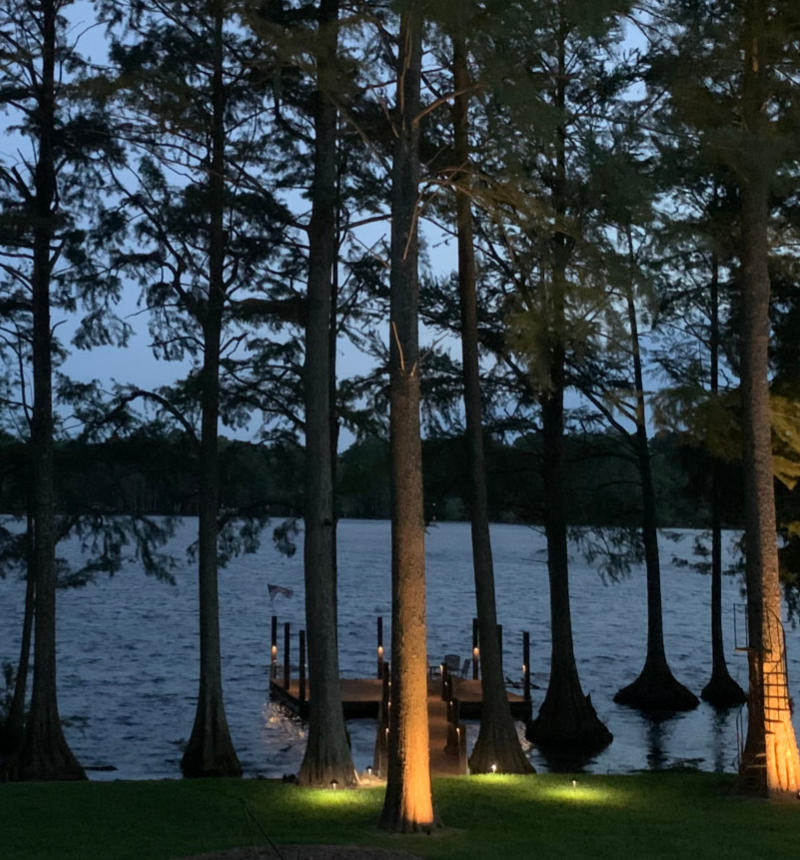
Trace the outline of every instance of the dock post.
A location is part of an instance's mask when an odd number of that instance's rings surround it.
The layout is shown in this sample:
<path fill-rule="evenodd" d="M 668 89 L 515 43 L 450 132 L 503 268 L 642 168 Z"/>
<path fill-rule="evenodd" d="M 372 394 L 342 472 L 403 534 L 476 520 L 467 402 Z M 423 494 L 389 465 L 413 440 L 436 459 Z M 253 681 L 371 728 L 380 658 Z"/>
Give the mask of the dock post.
<path fill-rule="evenodd" d="M 503 629 L 502 624 L 497 624 L 497 633 L 499 650 L 501 669 L 501 673 L 503 670 Z"/>
<path fill-rule="evenodd" d="M 530 636 L 528 631 L 523 631 L 523 692 L 525 702 L 531 702 L 530 673 Z"/>
<path fill-rule="evenodd" d="M 275 680 L 277 673 L 277 662 L 278 648 L 277 644 L 278 636 L 278 621 L 277 616 L 273 614 L 271 618 L 270 659 L 270 679 Z"/>
<path fill-rule="evenodd" d="M 441 698 L 445 701 L 449 701 L 452 695 L 453 687 L 451 674 L 446 663 L 442 661 L 441 668 L 441 675 L 442 683 Z"/>
<path fill-rule="evenodd" d="M 283 679 L 283 684 L 284 688 L 288 693 L 290 681 L 290 632 L 291 626 L 290 622 L 285 622 L 284 627 L 284 656 Z"/>
<path fill-rule="evenodd" d="M 479 676 L 479 632 L 478 619 L 474 617 L 473 620 L 472 645 L 472 649 L 473 667 L 472 665 L 473 680 L 478 680 Z"/>
<path fill-rule="evenodd" d="M 460 701 L 456 698 L 451 698 L 447 704 L 447 739 L 444 752 L 448 755 L 458 757 L 459 771 L 466 773 L 467 769 L 466 752 L 466 734 L 464 724 L 460 722 Z"/>
<path fill-rule="evenodd" d="M 383 617 L 378 615 L 377 620 L 377 676 L 380 680 L 383 676 L 384 655 L 383 636 Z"/>
<path fill-rule="evenodd" d="M 445 748 L 445 753 L 449 755 L 457 755 L 459 750 L 459 738 L 460 732 L 458 731 L 460 711 L 460 705 L 457 699 L 449 698 L 446 704 L 447 712 L 447 736 Z"/>
<path fill-rule="evenodd" d="M 299 700 L 301 705 L 305 702 L 306 696 L 306 637 L 305 630 L 299 630 Z"/>
<path fill-rule="evenodd" d="M 382 673 L 382 692 L 377 723 L 373 766 L 375 774 L 383 777 L 387 776 L 388 756 L 389 714 L 391 703 L 391 692 L 389 664 L 384 661 Z"/>

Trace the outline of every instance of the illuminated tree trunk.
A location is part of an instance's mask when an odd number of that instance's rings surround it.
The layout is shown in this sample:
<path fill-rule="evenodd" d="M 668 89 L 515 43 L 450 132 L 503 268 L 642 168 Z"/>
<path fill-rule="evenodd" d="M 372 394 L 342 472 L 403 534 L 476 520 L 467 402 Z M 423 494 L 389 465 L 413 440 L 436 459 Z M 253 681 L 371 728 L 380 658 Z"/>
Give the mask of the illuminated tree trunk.
<path fill-rule="evenodd" d="M 460 36 L 454 38 L 454 84 L 457 93 L 454 106 L 455 158 L 459 169 L 456 195 L 462 355 L 466 425 L 470 456 L 470 516 L 476 603 L 480 639 L 482 706 L 479 732 L 469 760 L 471 773 L 490 772 L 494 766 L 497 771 L 507 773 L 530 773 L 533 768 L 522 750 L 511 713 L 503 676 L 502 661 L 498 636 L 493 564 L 490 535 L 485 468 L 478 341 L 476 278 L 472 217 L 469 195 L 463 184 L 469 182 L 468 97 L 469 80 L 464 41 Z"/>
<path fill-rule="evenodd" d="M 10 775 L 24 780 L 60 780 L 85 779 L 85 773 L 64 739 L 57 703 L 56 664 L 56 589 L 53 459 L 52 372 L 52 330 L 50 316 L 50 285 L 54 251 L 53 244 L 55 213 L 58 199 L 55 160 L 56 16 L 60 4 L 48 0 L 40 4 L 40 17 L 36 23 L 42 34 L 41 74 L 36 115 L 38 151 L 34 177 L 33 218 L 32 314 L 33 318 L 33 402 L 31 432 L 33 541 L 32 568 L 35 585 L 34 663 L 31 707 L 22 748 Z"/>
<path fill-rule="evenodd" d="M 392 213 L 390 300 L 390 443 L 392 458 L 392 613 L 391 700 L 387 784 L 380 825 L 395 832 L 429 829 L 434 822 L 429 765 L 425 591 L 424 522 L 419 407 L 420 392 L 418 334 L 418 255 L 416 215 L 419 178 L 419 134 L 422 10 L 421 0 L 408 0 L 402 11 L 398 54 L 396 136 L 392 173 L 391 209 Z"/>
<path fill-rule="evenodd" d="M 769 277 L 767 269 L 767 194 L 765 185 L 752 178 L 741 188 L 742 230 L 742 298 L 743 312 L 741 393 L 743 408 L 746 564 L 749 648 L 748 732 L 739 772 L 739 786 L 742 791 L 757 793 L 797 792 L 800 788 L 800 759 L 792 723 L 786 679 L 776 538 L 769 396 L 767 365 L 769 330 Z"/>
<path fill-rule="evenodd" d="M 208 296 L 201 316 L 203 335 L 204 358 L 201 373 L 201 401 L 200 480 L 198 530 L 198 572 L 200 639 L 200 675 L 197 707 L 192 732 L 181 762 L 182 773 L 188 777 L 223 776 L 240 776 L 241 768 L 230 735 L 224 708 L 221 672 L 217 553 L 219 498 L 218 456 L 219 378 L 222 319 L 225 292 L 224 275 L 225 236 L 224 227 L 225 187 L 224 164 L 225 130 L 224 126 L 225 96 L 222 71 L 224 3 L 219 0 L 214 5 L 214 52 L 211 160 L 208 180 L 210 215 Z"/>
<path fill-rule="evenodd" d="M 770 282 L 768 270 L 769 167 L 753 160 L 740 184 L 742 269 L 742 330 L 741 385 L 745 495 L 745 528 L 749 653 L 748 731 L 739 771 L 738 787 L 742 792 L 762 794 L 797 793 L 800 789 L 800 756 L 792 723 L 786 677 L 777 553 L 768 372 Z M 745 5 L 743 36 L 745 64 L 743 80 L 742 114 L 745 132 L 750 140 L 764 139 L 766 118 L 763 108 L 768 84 L 764 68 L 766 48 L 762 37 L 767 18 L 765 0 L 749 0 Z"/>
<path fill-rule="evenodd" d="M 341 699 L 337 638 L 334 489 L 332 460 L 334 455 L 331 378 L 332 274 L 336 264 L 337 132 L 337 110 L 330 96 L 335 90 L 338 11 L 338 0 L 324 0 L 320 3 L 317 63 L 318 83 L 315 110 L 315 160 L 311 218 L 304 371 L 306 456 L 304 557 L 310 691 L 307 747 L 297 780 L 304 785 L 329 786 L 333 781 L 342 786 L 355 784 L 357 780 L 346 732 Z"/>

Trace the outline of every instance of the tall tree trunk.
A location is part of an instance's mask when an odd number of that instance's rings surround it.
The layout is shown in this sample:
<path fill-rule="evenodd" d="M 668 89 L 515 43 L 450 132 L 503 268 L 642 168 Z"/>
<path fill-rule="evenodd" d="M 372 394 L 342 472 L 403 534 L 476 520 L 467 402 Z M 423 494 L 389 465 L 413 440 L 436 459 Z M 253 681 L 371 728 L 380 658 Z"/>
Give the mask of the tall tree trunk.
<path fill-rule="evenodd" d="M 724 643 L 722 617 L 722 536 L 720 486 L 720 462 L 718 457 L 713 457 L 711 463 L 710 487 L 711 521 L 711 624 L 712 676 L 701 692 L 702 699 L 717 707 L 726 708 L 744 703 L 748 698 L 737 682 L 730 676 L 724 654 Z M 720 342 L 719 319 L 719 265 L 717 255 L 715 251 L 712 255 L 712 273 L 710 291 L 711 304 L 710 321 L 710 389 L 712 398 L 717 399 L 719 388 L 719 356 Z"/>
<path fill-rule="evenodd" d="M 527 726 L 526 735 L 540 746 L 561 754 L 566 750 L 587 751 L 602 748 L 612 741 L 612 735 L 598 717 L 589 697 L 582 693 L 574 652 L 570 605 L 567 536 L 564 496 L 564 412 L 567 266 L 575 241 L 562 230 L 566 214 L 567 164 L 567 129 L 562 123 L 556 131 L 556 158 L 552 202 L 557 221 L 557 228 L 552 237 L 552 282 L 543 302 L 549 340 L 547 352 L 549 361 L 547 387 L 540 395 L 543 433 L 543 453 L 542 470 L 545 500 L 545 526 L 550 594 L 551 634 L 551 662 L 548 689 L 538 716 Z M 563 117 L 567 109 L 567 61 L 566 52 L 568 25 L 563 4 L 558 3 L 559 24 L 554 105 Z"/>
<path fill-rule="evenodd" d="M 453 38 L 454 85 L 457 94 L 454 103 L 455 160 L 458 167 L 456 190 L 456 208 L 464 397 L 467 435 L 470 454 L 470 516 L 476 603 L 481 649 L 481 670 L 482 706 L 479 732 L 469 760 L 470 772 L 475 773 L 496 771 L 508 773 L 530 773 L 533 768 L 522 750 L 511 713 L 506 692 L 498 637 L 493 562 L 490 536 L 483 434 L 479 358 L 475 260 L 472 217 L 469 193 L 465 186 L 470 182 L 468 130 L 468 89 L 470 85 L 464 37 L 459 35 Z"/>
<path fill-rule="evenodd" d="M 29 513 L 27 517 L 25 550 L 26 556 L 26 588 L 23 623 L 19 659 L 12 698 L 4 729 L 3 745 L 8 753 L 16 753 L 20 748 L 24 738 L 25 720 L 25 709 L 35 606 L 35 581 L 33 565 L 33 516 Z"/>
<path fill-rule="evenodd" d="M 770 281 L 768 269 L 769 173 L 767 164 L 753 163 L 740 184 L 742 271 L 742 328 L 741 385 L 745 495 L 745 524 L 749 659 L 748 731 L 739 771 L 738 788 L 746 793 L 795 794 L 800 790 L 800 758 L 792 722 L 787 683 L 776 532 L 768 371 Z M 749 0 L 744 5 L 743 43 L 745 63 L 743 81 L 742 113 L 744 128 L 751 140 L 763 139 L 767 118 L 763 107 L 767 96 L 766 53 L 763 34 L 767 20 L 765 0 Z"/>
<path fill-rule="evenodd" d="M 56 668 L 56 594 L 53 455 L 52 379 L 50 301 L 51 260 L 54 230 L 54 212 L 57 202 L 54 144 L 55 122 L 56 3 L 46 0 L 41 5 L 42 45 L 42 65 L 37 110 L 38 155 L 34 176 L 32 302 L 33 328 L 33 401 L 31 432 L 33 517 L 34 521 L 33 574 L 35 582 L 35 618 L 34 663 L 31 709 L 24 740 L 14 775 L 21 779 L 42 780 L 85 779 L 85 773 L 69 748 L 62 732 L 57 703 Z"/>
<path fill-rule="evenodd" d="M 298 777 L 302 785 L 328 786 L 334 781 L 340 785 L 355 785 L 357 779 L 348 743 L 341 699 L 337 639 L 333 442 L 331 375 L 332 276 L 336 258 L 337 150 L 337 111 L 331 96 L 336 90 L 336 55 L 338 39 L 338 0 L 320 0 L 317 60 L 317 85 L 315 112 L 315 162 L 311 218 L 305 349 L 305 433 L 306 439 L 304 556 L 310 691 L 307 747 Z"/>
<path fill-rule="evenodd" d="M 550 594 L 551 640 L 550 678 L 546 695 L 537 717 L 527 728 L 526 736 L 545 750 L 560 754 L 573 750 L 581 754 L 608 746 L 614 737 L 598 717 L 589 696 L 583 695 L 574 654 L 569 591 L 567 535 L 563 491 L 565 477 L 563 444 L 564 350 L 560 341 L 551 349 L 551 391 L 541 397 L 543 436 L 543 487 L 546 500 L 545 523 Z"/>
<path fill-rule="evenodd" d="M 219 503 L 218 450 L 219 378 L 222 318 L 225 295 L 224 268 L 225 246 L 224 216 L 225 200 L 224 152 L 225 148 L 223 58 L 224 0 L 216 0 L 213 5 L 214 25 L 214 62 L 212 88 L 211 164 L 208 181 L 210 214 L 208 298 L 202 314 L 204 349 L 201 377 L 201 435 L 199 456 L 198 565 L 200 644 L 200 675 L 197 708 L 191 736 L 181 762 L 182 771 L 185 777 L 241 776 L 241 767 L 231 739 L 224 708 L 222 686 L 219 617 L 217 542 Z"/>
<path fill-rule="evenodd" d="M 420 172 L 419 145 L 422 13 L 422 0 L 408 0 L 402 10 L 397 69 L 396 136 L 392 170 L 391 210 L 392 214 L 390 300 L 390 443 L 392 459 L 392 603 L 391 701 L 387 785 L 380 823 L 383 828 L 404 832 L 430 828 L 434 822 L 429 764 L 423 491 L 419 409 L 420 397 L 418 330 L 418 280 L 417 201 Z"/>
<path fill-rule="evenodd" d="M 628 225 L 627 235 L 630 278 L 626 299 L 634 368 L 634 379 L 636 410 L 634 445 L 639 469 L 642 495 L 642 532 L 646 571 L 648 633 L 646 659 L 643 669 L 635 681 L 617 692 L 614 698 L 615 702 L 646 710 L 665 711 L 690 710 L 699 704 L 698 698 L 674 677 L 667 662 L 663 638 L 663 622 L 655 492 L 653 481 L 646 424 L 643 373 L 633 284 L 634 256 L 632 233 Z"/>

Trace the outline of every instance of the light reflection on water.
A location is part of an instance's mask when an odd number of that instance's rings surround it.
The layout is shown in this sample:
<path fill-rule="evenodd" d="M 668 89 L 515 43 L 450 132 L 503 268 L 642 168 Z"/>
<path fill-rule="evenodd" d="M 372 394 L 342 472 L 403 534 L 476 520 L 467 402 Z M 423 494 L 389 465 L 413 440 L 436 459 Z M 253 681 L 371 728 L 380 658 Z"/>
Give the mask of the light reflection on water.
<path fill-rule="evenodd" d="M 191 730 L 197 686 L 197 601 L 194 569 L 184 564 L 175 587 L 149 580 L 133 567 L 81 590 L 58 594 L 59 701 L 68 740 L 81 762 L 90 767 L 114 766 L 114 771 L 90 771 L 93 779 L 178 777 L 182 748 Z M 575 648 L 583 687 L 615 737 L 611 745 L 584 765 L 588 771 L 612 772 L 685 765 L 710 770 L 736 769 L 736 711 L 719 714 L 704 703 L 695 711 L 655 723 L 611 701 L 614 693 L 637 675 L 643 664 L 646 632 L 644 575 L 640 568 L 620 584 L 606 585 L 577 554 L 570 569 Z M 304 724 L 267 700 L 270 618 L 273 611 L 296 632 L 304 623 L 302 552 L 288 558 L 277 553 L 267 533 L 259 553 L 238 559 L 219 575 L 225 700 L 232 736 L 246 775 L 278 776 L 296 771 L 306 742 Z M 342 674 L 352 678 L 375 674 L 376 615 L 383 615 L 387 656 L 390 642 L 390 567 L 389 524 L 384 521 L 341 521 L 339 543 L 339 607 Z M 493 527 L 498 616 L 503 625 L 505 673 L 515 679 L 520 675 L 522 630 L 531 634 L 534 713 L 545 694 L 549 658 L 548 593 L 543 536 L 525 526 L 497 525 Z M 429 647 L 432 663 L 451 652 L 470 656 L 474 594 L 469 525 L 444 522 L 430 529 L 427 536 Z M 683 532 L 677 544 L 662 540 L 664 619 L 667 654 L 675 676 L 698 694 L 709 675 L 709 578 L 671 564 L 671 556 L 688 553 L 694 533 Z M 24 592 L 21 583 L 0 579 L 0 659 L 16 660 Z M 738 582 L 724 583 L 727 648 L 731 675 L 745 686 L 746 661 L 732 649 L 732 604 L 741 601 Z M 361 771 L 373 760 L 374 722 L 348 722 L 356 767 Z M 799 662 L 796 631 L 787 627 L 790 685 L 794 694 Z M 173 543 L 177 552 L 193 539 L 194 520 L 187 520 Z M 293 589 L 293 597 L 267 598 L 268 582 Z M 549 770 L 550 764 L 534 748 L 529 753 L 537 770 Z M 478 726 L 468 725 L 468 744 L 474 742 Z"/>

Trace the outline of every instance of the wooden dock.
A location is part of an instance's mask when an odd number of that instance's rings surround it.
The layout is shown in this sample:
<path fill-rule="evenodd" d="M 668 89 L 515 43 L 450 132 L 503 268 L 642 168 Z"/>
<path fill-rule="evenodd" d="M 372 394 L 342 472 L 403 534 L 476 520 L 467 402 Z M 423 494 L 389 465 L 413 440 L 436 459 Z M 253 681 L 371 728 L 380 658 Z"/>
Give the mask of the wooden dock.
<path fill-rule="evenodd" d="M 342 702 L 345 719 L 377 719 L 382 693 L 382 681 L 376 678 L 340 679 Z M 305 683 L 306 693 L 301 697 L 299 680 L 292 678 L 287 689 L 279 678 L 271 678 L 270 683 L 270 696 L 303 719 L 307 718 L 310 691 Z M 482 694 L 480 681 L 451 676 L 453 687 L 453 697 L 459 700 L 462 719 L 480 719 Z M 527 721 L 531 718 L 531 702 L 520 695 L 507 691 L 512 714 L 516 720 Z M 446 707 L 441 695 L 442 683 L 439 678 L 428 681 L 429 697 Z"/>
<path fill-rule="evenodd" d="M 455 727 L 448 718 L 449 705 L 442 697 L 442 679 L 428 680 L 428 710 L 430 769 L 433 776 L 454 776 L 466 773 L 466 739 L 462 740 L 460 752 L 456 748 L 458 741 L 453 738 Z M 345 719 L 379 719 L 383 682 L 377 679 L 340 679 Z M 465 719 L 479 719 L 482 699 L 480 681 L 452 677 L 452 690 L 460 705 L 460 718 Z M 287 691 L 279 681 L 272 679 L 269 684 L 272 698 L 303 718 L 308 715 L 308 698 L 301 700 L 298 680 L 291 682 Z M 516 694 L 508 692 L 509 702 L 514 718 L 523 721 L 531 718 L 531 702 Z M 458 732 L 464 733 L 463 724 L 458 723 Z M 376 723 L 376 732 L 381 730 Z"/>
<path fill-rule="evenodd" d="M 436 775 L 457 775 L 467 772 L 465 727 L 460 720 L 476 720 L 480 718 L 482 705 L 482 686 L 479 677 L 480 654 L 477 619 L 473 619 L 472 656 L 464 661 L 456 654 L 446 654 L 441 664 L 429 666 L 428 695 L 428 711 L 431 772 Z M 386 720 L 390 696 L 389 665 L 384 659 L 383 632 L 383 618 L 377 617 L 376 677 L 371 678 L 339 679 L 344 719 L 376 719 L 376 752 L 375 771 L 380 774 L 386 763 L 385 737 L 388 732 Z M 307 679 L 305 630 L 298 631 L 298 660 L 293 672 L 290 623 L 284 623 L 283 664 L 278 663 L 278 619 L 273 614 L 271 622 L 271 642 L 269 667 L 270 697 L 304 719 L 308 716 L 310 698 L 313 694 Z M 505 690 L 513 718 L 520 721 L 529 721 L 531 717 L 530 640 L 528 633 L 522 632 L 522 695 Z M 498 636 L 502 650 L 502 627 L 498 624 Z M 471 667 L 472 678 L 466 677 Z"/>

